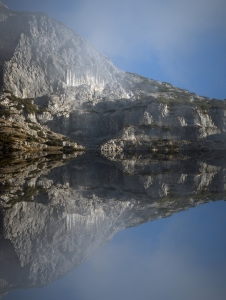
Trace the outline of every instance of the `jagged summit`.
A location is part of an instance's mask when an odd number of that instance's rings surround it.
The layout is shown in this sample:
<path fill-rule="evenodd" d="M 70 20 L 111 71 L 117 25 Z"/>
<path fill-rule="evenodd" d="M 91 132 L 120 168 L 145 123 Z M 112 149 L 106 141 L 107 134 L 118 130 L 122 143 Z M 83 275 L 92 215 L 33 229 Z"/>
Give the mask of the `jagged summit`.
<path fill-rule="evenodd" d="M 42 96 L 48 94 L 64 94 L 71 90 L 72 100 L 78 92 L 83 94 L 82 102 L 95 98 L 112 95 L 113 99 L 126 97 L 127 94 L 121 83 L 124 73 L 116 68 L 109 59 L 86 40 L 59 22 L 43 14 L 19 12 L 4 9 L 0 13 L 0 39 L 1 43 L 0 54 L 0 88 L 11 90 L 17 96 L 24 98 Z"/>
<path fill-rule="evenodd" d="M 0 3 L 0 8 L 5 8 L 9 9 L 1 0 Z"/>

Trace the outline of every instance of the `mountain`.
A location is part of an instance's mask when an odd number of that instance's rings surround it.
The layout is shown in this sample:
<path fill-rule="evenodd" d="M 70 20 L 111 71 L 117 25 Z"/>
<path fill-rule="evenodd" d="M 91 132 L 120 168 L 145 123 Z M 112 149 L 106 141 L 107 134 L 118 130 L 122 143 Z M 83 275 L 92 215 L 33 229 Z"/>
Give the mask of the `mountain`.
<path fill-rule="evenodd" d="M 16 288 L 27 288 L 43 286 L 59 278 L 86 260 L 105 244 L 119 231 L 125 228 L 166 217 L 176 213 L 206 202 L 226 199 L 226 188 L 225 181 L 226 163 L 224 153 L 210 153 L 196 157 L 178 157 L 178 159 L 158 160 L 150 155 L 146 157 L 128 156 L 114 162 L 95 154 L 87 153 L 65 163 L 65 158 L 57 161 L 53 158 L 39 157 L 34 157 L 13 161 L 10 165 L 8 161 L 1 160 L 0 195 L 0 294 Z"/>
<path fill-rule="evenodd" d="M 21 12 L 13 11 L 1 4 L 0 9 L 0 85 L 2 96 L 1 104 L 2 110 L 9 110 L 8 115 L 3 113 L 3 118 L 8 118 L 10 122 L 15 120 L 15 114 L 31 119 L 51 130 L 63 134 L 90 149 L 102 149 L 102 153 L 110 153 L 133 152 L 143 150 L 168 153 L 186 150 L 205 151 L 226 149 L 226 102 L 197 95 L 171 85 L 167 83 L 145 78 L 139 75 L 121 71 L 116 68 L 111 61 L 86 40 L 58 21 L 54 20 L 42 13 Z M 36 112 L 23 109 L 18 103 L 28 98 L 34 98 L 33 103 L 36 107 Z M 10 105 L 4 102 L 11 94 L 14 104 Z"/>
<path fill-rule="evenodd" d="M 0 1 L 0 6 L 1 8 L 5 8 L 8 9 L 8 8 L 5 4 Z"/>
<path fill-rule="evenodd" d="M 1 20 L 0 27 L 1 50 L 0 59 L 2 84 L 4 88 L 9 90 L 19 97 L 25 98 L 42 96 L 50 93 L 59 94 L 65 94 L 66 91 L 71 88 L 73 97 L 78 93 L 85 93 L 86 98 L 81 101 L 91 100 L 94 94 L 97 96 L 114 92 L 113 97 L 120 98 L 127 95 L 126 94 L 120 83 L 124 73 L 115 68 L 111 61 L 98 51 L 87 41 L 59 22 L 52 19 L 42 13 L 15 12 L 1 7 L 0 20 Z"/>

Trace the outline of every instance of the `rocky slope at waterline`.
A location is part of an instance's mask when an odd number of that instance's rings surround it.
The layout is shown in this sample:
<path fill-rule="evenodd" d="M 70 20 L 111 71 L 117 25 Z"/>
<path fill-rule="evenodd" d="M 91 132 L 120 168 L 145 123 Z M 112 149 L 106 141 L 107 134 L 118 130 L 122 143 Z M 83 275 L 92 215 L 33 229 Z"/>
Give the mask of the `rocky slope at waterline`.
<path fill-rule="evenodd" d="M 11 92 L 5 91 L 0 97 L 0 151 L 4 153 L 21 152 L 36 152 L 45 151 L 49 153 L 81 151 L 84 150 L 84 147 L 61 134 L 52 132 L 48 127 L 42 125 L 37 121 L 37 117 L 39 114 L 48 115 L 48 112 L 45 107 L 39 107 L 33 103 L 33 99 L 22 99 L 14 96 Z"/>
<path fill-rule="evenodd" d="M 7 177 L 1 184 L 1 202 L 0 285 L 2 294 L 12 288 L 24 288 L 42 286 L 60 277 L 89 258 L 94 253 L 110 240 L 119 230 L 164 217 L 168 217 L 175 213 L 209 201 L 226 199 L 225 182 L 226 163 L 224 155 L 218 153 L 216 158 L 208 157 L 193 158 L 189 157 L 180 157 L 176 160 L 161 161 L 149 156 L 142 159 L 137 156 L 125 157 L 114 162 L 98 156 L 83 155 L 63 166 L 49 170 L 46 162 L 29 165 L 18 175 L 21 181 Z M 10 189 L 7 183 L 11 183 Z M 31 196 L 31 190 L 35 192 Z"/>
<path fill-rule="evenodd" d="M 59 22 L 52 19 L 42 13 L 19 12 L 11 10 L 2 5 L 0 9 L 0 87 L 10 91 L 18 98 L 24 99 L 28 97 L 34 98 L 34 103 L 39 107 L 45 107 L 48 112 L 42 111 L 35 116 L 36 121 L 54 131 L 63 134 L 89 148 L 101 149 L 108 152 L 135 151 L 142 149 L 150 151 L 159 151 L 168 152 L 176 150 L 226 150 L 225 126 L 226 110 L 226 102 L 199 96 L 182 89 L 177 88 L 168 83 L 163 83 L 134 74 L 118 70 L 109 59 L 102 54 L 86 40 Z M 162 140 L 166 140 L 162 146 Z"/>

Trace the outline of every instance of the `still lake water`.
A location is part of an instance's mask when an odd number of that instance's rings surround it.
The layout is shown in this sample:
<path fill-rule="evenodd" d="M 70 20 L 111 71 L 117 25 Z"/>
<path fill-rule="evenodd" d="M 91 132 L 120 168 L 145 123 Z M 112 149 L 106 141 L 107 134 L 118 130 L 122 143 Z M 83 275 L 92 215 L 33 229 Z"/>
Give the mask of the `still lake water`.
<path fill-rule="evenodd" d="M 2 164 L 0 181 L 1 185 L 0 196 L 2 206 L 1 215 L 0 248 L 0 293 L 3 299 L 75 299 L 79 300 L 108 299 L 145 299 L 173 300 L 178 299 L 217 300 L 226 299 L 226 201 L 226 157 L 224 153 L 207 153 L 203 155 L 189 155 L 175 158 L 171 157 L 130 156 L 117 158 L 107 158 L 94 154 L 84 154 L 68 162 L 53 158 L 47 159 L 43 157 L 32 159 L 14 161 L 12 166 Z"/>

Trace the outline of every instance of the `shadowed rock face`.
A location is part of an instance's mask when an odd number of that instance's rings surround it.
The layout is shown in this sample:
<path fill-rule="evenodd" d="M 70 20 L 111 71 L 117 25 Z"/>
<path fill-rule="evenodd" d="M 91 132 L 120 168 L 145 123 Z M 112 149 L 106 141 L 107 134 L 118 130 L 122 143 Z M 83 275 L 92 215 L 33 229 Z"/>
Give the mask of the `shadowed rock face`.
<path fill-rule="evenodd" d="M 168 83 L 163 83 L 134 74 L 121 71 L 116 68 L 109 59 L 102 54 L 86 40 L 59 22 L 52 19 L 42 13 L 14 12 L 0 5 L 0 87 L 9 90 L 18 97 L 34 97 L 35 104 L 46 108 L 47 112 L 41 112 L 33 119 L 43 125 L 47 125 L 51 130 L 65 134 L 89 148 L 99 148 L 104 143 L 103 147 L 115 148 L 114 143 L 119 151 L 159 149 L 158 142 L 163 139 L 173 141 L 173 146 L 181 150 L 226 150 L 226 117 L 226 102 L 208 99 L 175 87 Z"/>
<path fill-rule="evenodd" d="M 74 111 L 66 118 L 62 115 L 58 123 L 55 119 L 46 122 L 51 129 L 63 133 L 80 142 L 85 144 L 88 148 L 102 144 L 114 137 L 113 141 L 123 150 L 148 150 L 152 149 L 152 145 L 157 143 L 161 140 L 173 141 L 182 150 L 220 150 L 225 149 L 226 135 L 225 136 L 226 126 L 225 120 L 226 110 L 222 107 L 216 108 L 210 108 L 208 112 L 200 110 L 188 103 L 179 102 L 175 105 L 160 102 L 155 99 L 151 98 L 142 100 L 135 100 L 131 102 L 128 100 L 121 100 L 116 102 L 110 101 L 100 102 L 94 105 L 90 103 L 84 104 L 82 109 Z"/>
<path fill-rule="evenodd" d="M 17 180 L 8 178 L 1 187 L 1 200 L 2 206 L 1 215 L 1 237 L 0 250 L 2 263 L 0 269 L 0 283 L 2 293 L 13 288 L 42 286 L 60 277 L 86 260 L 112 238 L 119 230 L 163 217 L 167 217 L 175 213 L 212 200 L 225 199 L 225 183 L 226 161 L 222 154 L 218 153 L 216 158 L 210 157 L 192 158 L 188 156 L 160 161 L 151 156 L 145 157 L 131 156 L 111 161 L 96 155 L 83 155 L 63 166 L 49 170 L 43 167 L 41 173 L 29 171 L 25 177 L 26 167 L 20 175 L 23 180 L 18 185 Z M 32 187 L 39 191 L 28 197 Z M 7 182 L 11 182 L 11 190 L 7 189 Z"/>

